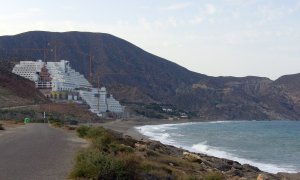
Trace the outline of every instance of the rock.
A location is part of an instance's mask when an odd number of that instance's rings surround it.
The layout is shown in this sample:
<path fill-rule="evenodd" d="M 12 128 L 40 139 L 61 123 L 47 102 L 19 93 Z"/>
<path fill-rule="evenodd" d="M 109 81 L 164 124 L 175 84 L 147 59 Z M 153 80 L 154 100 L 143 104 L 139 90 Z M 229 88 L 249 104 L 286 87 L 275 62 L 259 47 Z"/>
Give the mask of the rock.
<path fill-rule="evenodd" d="M 157 141 L 151 141 L 151 143 L 149 143 L 149 147 L 148 145 L 149 149 L 156 151 L 155 150 L 159 149 L 164 145 Z"/>
<path fill-rule="evenodd" d="M 147 148 L 147 145 L 143 144 L 135 143 L 134 145 L 138 150 L 143 151 Z"/>
<path fill-rule="evenodd" d="M 259 174 L 257 178 L 257 180 L 266 180 L 266 179 L 263 174 Z"/>
<path fill-rule="evenodd" d="M 242 165 L 244 169 L 250 172 L 261 172 L 261 170 L 256 167 L 252 166 L 248 164 L 243 164 L 245 165 Z"/>
<path fill-rule="evenodd" d="M 257 176 L 257 180 L 280 180 L 278 179 L 283 180 L 287 178 L 280 178 L 277 176 L 270 174 L 261 173 Z"/>
<path fill-rule="evenodd" d="M 202 158 L 201 160 L 200 156 L 197 155 L 192 153 L 187 152 L 183 152 L 183 154 L 184 158 L 188 160 L 188 161 L 202 163 Z"/>
<path fill-rule="evenodd" d="M 234 176 L 243 177 L 244 175 L 242 171 L 237 169 L 232 168 L 232 169 L 226 172 L 226 174 L 230 176 Z"/>
<path fill-rule="evenodd" d="M 300 180 L 300 172 L 298 173 L 290 173 L 292 174 L 286 173 L 278 173 L 277 176 L 278 174 L 281 178 L 281 180 Z"/>
<path fill-rule="evenodd" d="M 232 166 L 225 164 L 215 164 L 215 168 L 219 170 L 224 172 L 229 171 L 232 167 Z"/>

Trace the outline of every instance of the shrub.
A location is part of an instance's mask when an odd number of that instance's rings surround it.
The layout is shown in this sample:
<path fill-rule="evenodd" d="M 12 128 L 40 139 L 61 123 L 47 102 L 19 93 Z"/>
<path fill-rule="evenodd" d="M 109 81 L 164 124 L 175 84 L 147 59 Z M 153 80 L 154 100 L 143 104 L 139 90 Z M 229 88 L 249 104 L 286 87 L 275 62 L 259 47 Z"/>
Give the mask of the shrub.
<path fill-rule="evenodd" d="M 86 136 L 88 131 L 90 128 L 86 126 L 81 126 L 77 128 L 76 131 L 78 135 L 78 136 L 82 138 Z"/>
<path fill-rule="evenodd" d="M 50 119 L 49 121 L 50 123 L 51 124 L 55 127 L 62 127 L 63 126 L 63 122 L 59 120 Z"/>
<path fill-rule="evenodd" d="M 99 127 L 95 127 L 97 128 L 88 128 L 87 132 L 86 133 L 86 137 L 91 139 L 96 138 L 100 136 L 104 135 L 108 133 L 107 130 L 103 129 L 105 128 Z"/>
<path fill-rule="evenodd" d="M 76 127 L 70 126 L 65 126 L 66 129 L 71 131 L 76 130 Z"/>
<path fill-rule="evenodd" d="M 100 136 L 92 139 L 92 146 L 97 149 L 101 151 L 103 151 L 107 152 L 109 150 L 109 146 L 113 141 L 113 137 L 109 134 L 104 134 Z"/>
<path fill-rule="evenodd" d="M 204 177 L 204 180 L 224 180 L 225 178 L 223 174 L 216 172 L 212 172 L 210 173 Z"/>
<path fill-rule="evenodd" d="M 87 150 L 79 153 L 76 158 L 75 165 L 70 175 L 72 179 L 73 178 L 79 178 L 100 179 L 132 179 L 132 176 L 127 169 L 126 163 L 124 161 L 118 160 L 112 156 L 104 155 L 100 152 L 96 150 Z"/>
<path fill-rule="evenodd" d="M 197 180 L 198 178 L 194 176 L 190 176 L 186 179 L 191 180 Z"/>
<path fill-rule="evenodd" d="M 132 147 L 117 143 L 113 142 L 109 144 L 109 148 L 110 150 L 113 154 L 122 153 L 133 153 L 134 151 L 134 149 Z"/>

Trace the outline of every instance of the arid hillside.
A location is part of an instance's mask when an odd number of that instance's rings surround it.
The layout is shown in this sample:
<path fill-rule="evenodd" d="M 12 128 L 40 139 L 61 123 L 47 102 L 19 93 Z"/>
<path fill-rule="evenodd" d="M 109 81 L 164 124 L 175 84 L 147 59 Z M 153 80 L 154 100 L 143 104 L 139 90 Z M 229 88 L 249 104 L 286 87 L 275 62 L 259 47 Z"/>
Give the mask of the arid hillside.
<path fill-rule="evenodd" d="M 34 32 L 28 32 L 13 36 L 4 36 L 0 37 L 0 59 L 4 59 L 15 63 L 22 59 L 42 59 L 54 61 L 54 60 L 65 59 L 70 61 L 73 68 L 82 73 L 96 86 L 98 86 L 98 82 L 108 88 L 109 92 L 113 93 L 115 97 L 123 103 L 137 103 L 142 105 L 151 103 L 166 104 L 170 104 L 179 109 L 187 111 L 199 118 L 211 120 L 226 119 L 255 119 L 259 120 L 272 119 L 285 119 L 300 120 L 300 87 L 297 85 L 300 80 L 300 75 L 294 75 L 284 76 L 275 81 L 262 77 L 255 77 L 251 76 L 239 78 L 235 77 L 212 77 L 193 72 L 172 62 L 149 53 L 138 47 L 124 40 L 109 34 L 99 33 L 77 32 L 70 32 L 60 33 L 36 31 Z"/>
<path fill-rule="evenodd" d="M 35 84 L 32 82 L 22 77 L 16 75 L 10 72 L 11 63 L 3 62 L 1 63 L 0 64 L 0 107 L 22 106 L 23 105 L 37 104 L 47 102 L 47 99 L 35 88 Z"/>

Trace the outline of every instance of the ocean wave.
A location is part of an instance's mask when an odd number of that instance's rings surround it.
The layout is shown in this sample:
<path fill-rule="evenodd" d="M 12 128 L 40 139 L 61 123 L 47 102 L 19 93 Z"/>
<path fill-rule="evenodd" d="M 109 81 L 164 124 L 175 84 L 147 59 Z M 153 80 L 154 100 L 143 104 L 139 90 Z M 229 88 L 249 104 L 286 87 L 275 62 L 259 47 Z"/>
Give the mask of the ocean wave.
<path fill-rule="evenodd" d="M 206 141 L 195 144 L 191 146 L 187 146 L 179 143 L 175 141 L 172 137 L 181 136 L 185 136 L 176 132 L 176 134 L 172 133 L 166 133 L 166 129 L 177 129 L 176 126 L 191 124 L 192 123 L 184 123 L 182 124 L 172 124 L 154 125 L 150 125 L 135 127 L 140 133 L 148 137 L 152 140 L 160 141 L 160 142 L 165 144 L 172 145 L 179 148 L 183 148 L 190 151 L 195 152 L 206 154 L 212 156 L 233 160 L 238 162 L 242 164 L 249 164 L 269 173 L 276 173 L 281 172 L 296 173 L 297 171 L 293 166 L 285 165 L 278 165 L 267 163 L 258 162 L 251 160 L 239 157 L 226 151 L 226 150 L 217 147 L 209 146 Z M 223 121 L 219 121 L 219 123 L 223 123 Z"/>
<path fill-rule="evenodd" d="M 171 135 L 169 133 L 165 133 L 166 128 L 171 128 L 166 126 L 161 127 L 149 125 L 147 125 L 145 126 L 135 127 L 135 129 L 139 131 L 142 134 L 148 137 L 152 140 L 160 141 L 161 142 L 166 144 L 170 144 L 175 142 L 172 138 L 171 140 Z"/>
<path fill-rule="evenodd" d="M 242 164 L 249 164 L 259 168 L 260 169 L 267 172 L 272 173 L 285 172 L 292 173 L 296 173 L 297 171 L 294 167 L 287 165 L 281 165 L 279 168 L 279 165 L 258 162 L 251 160 L 243 158 L 237 156 L 222 150 L 219 148 L 213 147 L 206 144 L 208 142 L 200 142 L 202 143 L 195 144 L 190 147 L 186 147 L 188 151 L 189 150 L 195 152 L 201 153 L 217 157 L 222 158 L 233 160 L 238 162 Z"/>
<path fill-rule="evenodd" d="M 225 123 L 239 122 L 242 122 L 240 121 L 213 121 L 209 122 L 206 122 L 212 124 Z"/>

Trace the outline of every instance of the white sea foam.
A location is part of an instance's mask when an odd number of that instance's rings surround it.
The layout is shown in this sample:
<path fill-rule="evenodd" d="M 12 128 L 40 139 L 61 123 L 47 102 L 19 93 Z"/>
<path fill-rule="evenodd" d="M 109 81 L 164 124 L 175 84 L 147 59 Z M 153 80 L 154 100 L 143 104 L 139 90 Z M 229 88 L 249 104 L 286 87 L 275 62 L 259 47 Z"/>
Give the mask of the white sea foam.
<path fill-rule="evenodd" d="M 166 129 L 174 129 L 170 126 L 166 126 L 162 125 L 157 126 L 147 125 L 148 126 L 135 127 L 140 133 L 150 138 L 150 139 L 159 141 L 163 143 L 169 144 L 174 142 L 175 141 L 170 138 L 170 134 L 166 133 L 165 132 Z"/>
<path fill-rule="evenodd" d="M 242 164 L 249 164 L 259 168 L 260 169 L 267 172 L 272 173 L 284 172 L 295 173 L 298 171 L 293 168 L 293 167 L 286 165 L 282 165 L 282 167 L 277 166 L 279 165 L 265 163 L 257 162 L 251 160 L 238 157 L 237 156 L 222 150 L 222 148 L 218 148 L 207 145 L 205 144 L 208 142 L 204 142 L 200 143 L 192 145 L 192 147 L 186 147 L 188 151 L 189 150 L 195 152 L 203 153 L 209 155 L 217 157 L 222 158 L 233 160 L 238 162 Z"/>
<path fill-rule="evenodd" d="M 166 133 L 166 130 L 171 129 L 178 129 L 178 125 L 179 126 L 190 124 L 195 124 L 193 123 L 183 123 L 181 124 L 172 124 L 154 125 L 150 125 L 135 127 L 140 133 L 148 137 L 153 140 L 159 141 L 165 144 L 171 145 L 189 150 L 189 151 L 202 153 L 213 156 L 221 158 L 224 158 L 236 161 L 242 164 L 249 164 L 259 168 L 260 169 L 267 172 L 272 173 L 284 172 L 295 173 L 298 171 L 291 166 L 285 165 L 281 165 L 279 168 L 279 165 L 258 162 L 251 160 L 239 157 L 233 154 L 232 154 L 221 148 L 209 146 L 206 141 L 197 144 L 193 144 L 191 147 L 183 145 L 171 138 L 177 136 L 175 135 L 181 136 L 185 136 L 181 134 L 178 134 L 174 135 L 174 133 Z M 213 123 L 226 123 L 229 121 L 217 121 Z M 213 122 L 208 122 L 211 123 Z"/>
<path fill-rule="evenodd" d="M 223 123 L 227 123 L 236 122 L 234 121 L 213 121 L 209 122 L 206 123 L 214 124 Z"/>

